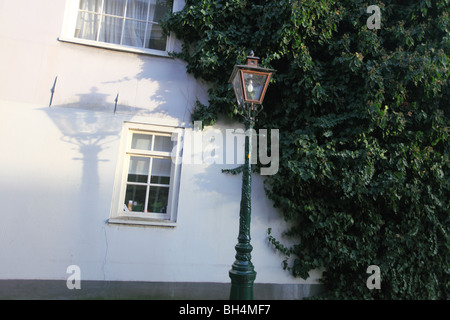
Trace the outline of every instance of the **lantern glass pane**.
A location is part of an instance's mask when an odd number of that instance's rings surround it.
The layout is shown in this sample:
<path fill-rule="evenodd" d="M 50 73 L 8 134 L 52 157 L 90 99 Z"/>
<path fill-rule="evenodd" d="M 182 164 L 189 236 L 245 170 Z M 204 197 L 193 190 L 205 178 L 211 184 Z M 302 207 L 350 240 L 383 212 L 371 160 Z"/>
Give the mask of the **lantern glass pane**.
<path fill-rule="evenodd" d="M 236 74 L 232 82 L 238 104 L 239 105 L 241 105 L 243 100 L 243 94 L 241 86 L 240 77 L 240 72 L 236 72 Z"/>
<path fill-rule="evenodd" d="M 260 101 L 264 88 L 265 84 L 266 84 L 267 76 L 266 74 L 262 74 L 246 73 L 245 70 L 243 76 L 244 80 L 244 84 L 246 92 L 247 100 L 251 100 Z"/>

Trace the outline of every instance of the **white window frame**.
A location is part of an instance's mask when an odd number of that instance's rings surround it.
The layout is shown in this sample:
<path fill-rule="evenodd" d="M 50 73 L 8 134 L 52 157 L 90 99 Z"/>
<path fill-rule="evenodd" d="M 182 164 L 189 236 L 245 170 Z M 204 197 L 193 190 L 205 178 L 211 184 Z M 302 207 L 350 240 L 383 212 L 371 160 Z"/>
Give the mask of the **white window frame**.
<path fill-rule="evenodd" d="M 175 37 L 170 33 L 167 38 L 166 49 L 165 51 L 153 49 L 128 46 L 97 41 L 78 38 L 75 37 L 75 31 L 78 15 L 79 4 L 80 0 L 66 0 L 66 4 L 62 31 L 58 40 L 66 42 L 102 48 L 126 52 L 159 56 L 166 57 L 170 57 L 168 52 L 174 51 L 175 45 Z M 180 0 L 174 0 L 173 4 L 172 13 L 181 10 L 182 5 Z"/>
<path fill-rule="evenodd" d="M 181 167 L 181 144 L 184 128 L 165 126 L 125 122 L 122 131 L 122 140 L 116 174 L 115 187 L 111 212 L 108 222 L 122 224 L 149 225 L 176 227 Z M 124 211 L 124 205 L 127 185 L 127 181 L 129 165 L 129 160 L 131 156 L 142 156 L 171 158 L 172 160 L 170 179 L 169 194 L 167 212 L 163 214 Z M 165 152 L 138 150 L 131 147 L 133 133 L 151 134 L 165 136 L 170 136 L 173 143 L 173 147 L 172 152 Z"/>

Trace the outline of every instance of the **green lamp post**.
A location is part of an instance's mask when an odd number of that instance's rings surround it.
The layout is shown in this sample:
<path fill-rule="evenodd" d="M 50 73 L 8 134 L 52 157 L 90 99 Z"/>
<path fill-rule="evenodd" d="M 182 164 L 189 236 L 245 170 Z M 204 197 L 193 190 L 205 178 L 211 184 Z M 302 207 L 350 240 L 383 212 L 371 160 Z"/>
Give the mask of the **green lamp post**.
<path fill-rule="evenodd" d="M 253 300 L 253 285 L 256 275 L 251 259 L 252 247 L 250 243 L 251 197 L 251 159 L 252 143 L 251 132 L 257 115 L 262 109 L 262 103 L 271 77 L 275 70 L 258 67 L 259 58 L 254 56 L 253 50 L 247 58 L 245 65 L 236 65 L 230 78 L 229 82 L 231 82 L 235 93 L 239 108 L 239 113 L 244 117 L 246 133 L 245 142 L 245 163 L 243 167 L 242 193 L 241 198 L 238 243 L 235 247 L 236 251 L 235 260 L 229 273 L 231 280 L 231 285 L 230 300 Z"/>

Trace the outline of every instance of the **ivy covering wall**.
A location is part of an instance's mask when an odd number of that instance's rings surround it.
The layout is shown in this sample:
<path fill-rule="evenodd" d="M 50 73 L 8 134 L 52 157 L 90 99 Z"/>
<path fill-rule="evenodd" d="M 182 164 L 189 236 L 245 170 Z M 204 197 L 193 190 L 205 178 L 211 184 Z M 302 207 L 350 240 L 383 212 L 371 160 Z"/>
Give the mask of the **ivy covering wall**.
<path fill-rule="evenodd" d="M 187 0 L 184 9 L 164 19 L 163 28 L 176 34 L 184 43 L 182 52 L 175 55 L 187 62 L 187 71 L 211 84 L 209 105 L 197 104 L 192 118 L 211 125 L 222 113 L 240 122 L 233 92 L 228 80 L 234 65 L 243 62 L 252 49 L 262 60 L 262 66 L 277 69 L 264 100 L 264 111 L 260 114 L 256 125 L 260 128 L 280 129 L 280 167 L 278 173 L 265 179 L 266 193 L 292 227 L 285 234 L 295 242 L 294 246 L 284 246 L 282 240 L 268 235 L 269 241 L 287 257 L 281 264 L 296 276 L 307 278 L 309 270 L 324 267 L 325 298 L 350 299 L 447 299 L 449 290 L 450 149 L 449 144 L 450 93 L 449 84 L 449 0 L 396 1 L 392 0 L 365 1 L 247 0 Z M 381 289 L 368 290 L 366 269 L 371 265 L 379 266 L 381 273 Z M 381 29 L 369 29 L 366 23 L 371 14 L 366 9 L 373 4 L 379 6 L 381 13 Z"/>

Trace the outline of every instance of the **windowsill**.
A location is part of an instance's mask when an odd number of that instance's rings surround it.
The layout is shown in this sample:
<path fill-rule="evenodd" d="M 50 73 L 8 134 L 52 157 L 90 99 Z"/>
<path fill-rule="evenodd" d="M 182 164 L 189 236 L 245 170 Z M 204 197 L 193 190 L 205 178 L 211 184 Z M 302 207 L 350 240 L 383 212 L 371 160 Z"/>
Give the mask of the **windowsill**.
<path fill-rule="evenodd" d="M 172 58 L 167 51 L 156 50 L 152 49 L 146 49 L 134 47 L 107 43 L 88 40 L 77 38 L 70 38 L 62 36 L 58 37 L 58 41 L 76 44 L 105 49 L 124 52 L 147 55 L 163 57 L 168 58 Z"/>
<path fill-rule="evenodd" d="M 115 224 L 137 225 L 142 226 L 150 226 L 169 227 L 176 227 L 178 223 L 168 220 L 163 220 L 141 219 L 130 217 L 118 217 L 116 218 L 112 218 L 108 219 L 108 223 Z"/>

